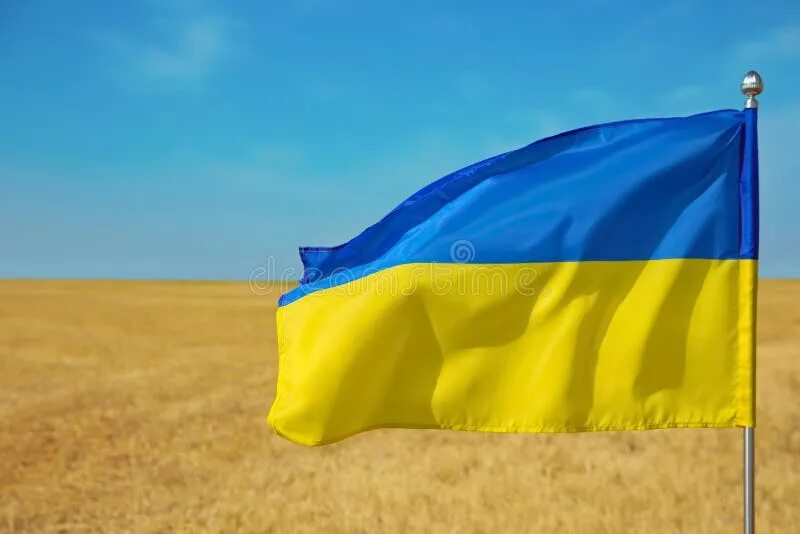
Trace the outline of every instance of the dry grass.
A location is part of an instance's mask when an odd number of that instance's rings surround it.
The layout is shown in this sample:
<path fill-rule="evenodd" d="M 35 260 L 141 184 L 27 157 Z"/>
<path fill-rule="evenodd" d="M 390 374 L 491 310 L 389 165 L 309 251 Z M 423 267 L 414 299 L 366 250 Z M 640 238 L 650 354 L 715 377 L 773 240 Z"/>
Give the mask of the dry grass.
<path fill-rule="evenodd" d="M 740 431 L 686 430 L 568 435 L 497 435 L 435 431 L 376 430 L 328 447 L 307 450 L 272 435 L 264 420 L 275 389 L 274 296 L 254 296 L 243 283 L 37 282 L 3 281 L 0 288 L 0 531 L 180 531 L 487 532 L 737 532 L 740 527 Z M 759 357 L 758 518 L 761 532 L 798 532 L 800 508 L 800 281 L 765 281 L 761 288 Z"/>

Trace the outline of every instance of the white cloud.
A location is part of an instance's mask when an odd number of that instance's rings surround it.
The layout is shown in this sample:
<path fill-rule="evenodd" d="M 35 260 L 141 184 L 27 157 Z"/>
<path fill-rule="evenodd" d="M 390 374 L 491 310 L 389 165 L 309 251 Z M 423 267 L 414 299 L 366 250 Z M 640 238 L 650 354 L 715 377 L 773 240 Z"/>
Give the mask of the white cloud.
<path fill-rule="evenodd" d="M 761 38 L 743 43 L 738 50 L 738 55 L 742 60 L 751 61 L 762 59 L 780 58 L 784 59 L 800 57 L 800 25 L 796 25 L 775 29 Z"/>
<path fill-rule="evenodd" d="M 110 52 L 112 73 L 118 77 L 123 84 L 128 85 L 144 82 L 195 83 L 201 81 L 211 74 L 236 52 L 232 31 L 236 24 L 231 18 L 217 14 L 179 11 L 162 18 L 154 19 L 144 33 L 135 35 L 119 32 L 105 32 L 99 35 L 98 41 Z"/>

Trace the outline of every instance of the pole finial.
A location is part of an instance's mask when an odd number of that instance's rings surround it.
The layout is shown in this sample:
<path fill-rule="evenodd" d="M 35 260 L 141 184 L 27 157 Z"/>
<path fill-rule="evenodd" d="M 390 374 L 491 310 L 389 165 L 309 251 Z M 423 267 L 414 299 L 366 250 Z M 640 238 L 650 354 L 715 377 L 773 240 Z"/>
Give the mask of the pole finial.
<path fill-rule="evenodd" d="M 757 109 L 759 106 L 759 102 L 755 97 L 763 91 L 763 82 L 761 76 L 755 71 L 750 70 L 744 77 L 740 87 L 741 91 L 747 98 L 745 102 L 745 109 Z"/>

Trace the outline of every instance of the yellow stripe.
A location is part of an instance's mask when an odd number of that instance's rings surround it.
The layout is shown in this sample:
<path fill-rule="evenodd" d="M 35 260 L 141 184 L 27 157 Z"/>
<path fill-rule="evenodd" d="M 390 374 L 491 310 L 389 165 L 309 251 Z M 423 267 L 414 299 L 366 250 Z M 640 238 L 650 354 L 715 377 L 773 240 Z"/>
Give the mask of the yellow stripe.
<path fill-rule="evenodd" d="M 506 432 L 554 432 L 685 427 L 725 427 L 753 425 L 754 292 L 757 263 L 752 260 L 671 260 L 480 265 L 424 264 L 398 266 L 343 285 L 315 293 L 278 309 L 280 361 L 278 392 L 268 420 L 276 431 L 292 440 L 309 446 L 335 441 L 364 430 L 380 427 L 442 428 Z"/>

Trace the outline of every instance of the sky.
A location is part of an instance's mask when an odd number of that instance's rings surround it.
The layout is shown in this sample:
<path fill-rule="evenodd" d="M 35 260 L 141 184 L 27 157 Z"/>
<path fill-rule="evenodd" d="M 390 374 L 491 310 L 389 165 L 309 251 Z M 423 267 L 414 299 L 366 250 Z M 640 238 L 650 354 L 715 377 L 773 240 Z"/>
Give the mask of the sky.
<path fill-rule="evenodd" d="M 637 1 L 536 2 L 291 0 L 282 2 L 140 1 L 135 2 L 4 0 L 0 10 L 0 277 L 39 278 L 249 279 L 254 276 L 297 277 L 299 245 L 331 246 L 352 238 L 422 186 L 458 168 L 558 132 L 594 123 L 642 117 L 684 115 L 715 109 L 743 107 L 739 84 L 745 71 L 756 68 L 766 81 L 759 114 L 761 173 L 761 276 L 800 278 L 800 3 L 794 0 L 761 2 Z"/>

